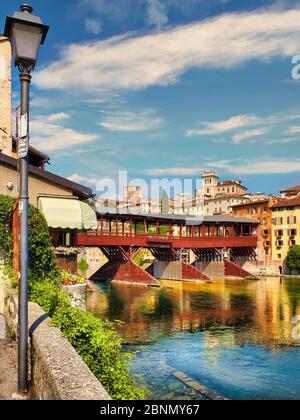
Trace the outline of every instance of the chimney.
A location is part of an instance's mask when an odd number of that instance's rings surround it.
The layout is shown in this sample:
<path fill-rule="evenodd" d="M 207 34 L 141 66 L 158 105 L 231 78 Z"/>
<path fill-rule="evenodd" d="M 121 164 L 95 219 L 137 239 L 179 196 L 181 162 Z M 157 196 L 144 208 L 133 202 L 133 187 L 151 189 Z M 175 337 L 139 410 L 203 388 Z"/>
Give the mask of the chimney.
<path fill-rule="evenodd" d="M 12 95 L 11 72 L 11 46 L 9 40 L 3 36 L 0 35 L 0 152 L 9 156 L 12 156 Z"/>

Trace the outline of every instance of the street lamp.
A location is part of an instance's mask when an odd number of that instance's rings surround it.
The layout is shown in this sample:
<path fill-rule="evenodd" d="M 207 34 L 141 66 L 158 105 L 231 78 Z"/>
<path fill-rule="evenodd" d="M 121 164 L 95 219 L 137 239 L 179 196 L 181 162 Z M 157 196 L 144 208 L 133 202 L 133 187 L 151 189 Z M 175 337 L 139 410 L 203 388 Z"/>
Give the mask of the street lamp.
<path fill-rule="evenodd" d="M 22 146 L 19 138 L 18 154 L 20 173 L 19 204 L 19 300 L 18 323 L 18 383 L 20 392 L 26 392 L 28 379 L 28 267 L 28 205 L 29 201 L 28 190 L 28 171 L 29 161 L 28 157 L 29 139 L 29 87 L 31 80 L 31 72 L 35 67 L 37 60 L 40 46 L 45 41 L 49 27 L 43 24 L 39 17 L 32 15 L 33 9 L 29 4 L 25 3 L 20 8 L 21 11 L 15 13 L 13 17 L 7 17 L 5 28 L 5 36 L 10 39 L 15 66 L 19 67 L 21 86 L 21 119 L 23 122 Z"/>

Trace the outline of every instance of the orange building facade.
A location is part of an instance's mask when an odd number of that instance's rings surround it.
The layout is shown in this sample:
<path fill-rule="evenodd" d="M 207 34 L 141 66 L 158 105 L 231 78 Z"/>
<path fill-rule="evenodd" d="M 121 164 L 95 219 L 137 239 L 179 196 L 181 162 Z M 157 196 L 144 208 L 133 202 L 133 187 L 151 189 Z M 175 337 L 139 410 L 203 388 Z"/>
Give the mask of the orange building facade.
<path fill-rule="evenodd" d="M 276 267 L 273 263 L 272 234 L 272 205 L 279 199 L 276 197 L 272 197 L 265 199 L 232 206 L 233 216 L 240 217 L 246 217 L 260 222 L 257 232 L 258 238 L 258 245 L 256 250 L 257 256 L 257 263 L 250 262 L 246 264 L 252 264 L 252 267 L 247 267 L 251 272 L 255 271 L 259 274 L 277 274 L 278 269 Z"/>

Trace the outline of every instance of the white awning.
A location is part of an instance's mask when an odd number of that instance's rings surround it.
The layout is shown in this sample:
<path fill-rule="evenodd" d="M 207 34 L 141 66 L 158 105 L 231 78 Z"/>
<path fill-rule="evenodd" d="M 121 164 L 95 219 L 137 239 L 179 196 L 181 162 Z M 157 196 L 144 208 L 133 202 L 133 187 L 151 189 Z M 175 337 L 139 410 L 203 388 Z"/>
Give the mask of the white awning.
<path fill-rule="evenodd" d="M 80 201 L 81 212 L 82 212 L 83 229 L 88 230 L 95 230 L 98 228 L 98 224 L 95 210 L 88 204 Z"/>
<path fill-rule="evenodd" d="M 55 228 L 84 230 L 91 229 L 97 229 L 97 220 L 95 211 L 86 203 L 80 202 L 78 199 L 74 198 L 44 197 L 40 197 L 38 207 L 45 217 L 49 227 Z"/>

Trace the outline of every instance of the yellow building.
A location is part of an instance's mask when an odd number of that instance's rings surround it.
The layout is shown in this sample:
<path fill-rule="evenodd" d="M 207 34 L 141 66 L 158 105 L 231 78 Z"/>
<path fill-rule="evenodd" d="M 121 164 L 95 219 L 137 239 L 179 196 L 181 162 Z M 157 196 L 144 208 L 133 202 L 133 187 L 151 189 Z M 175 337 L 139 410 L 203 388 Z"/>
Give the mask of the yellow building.
<path fill-rule="evenodd" d="M 285 197 L 272 206 L 272 239 L 273 261 L 278 267 L 281 274 L 290 274 L 289 270 L 287 267 L 287 257 L 290 247 L 294 245 L 300 245 L 300 196 L 289 199 Z"/>

